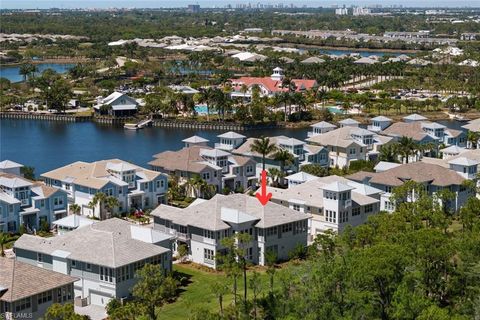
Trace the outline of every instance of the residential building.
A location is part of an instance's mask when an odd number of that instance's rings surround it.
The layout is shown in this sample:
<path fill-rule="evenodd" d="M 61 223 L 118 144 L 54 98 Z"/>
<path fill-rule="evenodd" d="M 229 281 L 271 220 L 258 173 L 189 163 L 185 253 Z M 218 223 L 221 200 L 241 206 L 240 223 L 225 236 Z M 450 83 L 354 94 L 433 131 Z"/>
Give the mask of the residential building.
<path fill-rule="evenodd" d="M 372 124 L 368 126 L 368 130 L 374 132 L 378 132 L 382 131 L 388 127 L 392 124 L 392 119 L 389 118 L 384 116 L 378 116 L 371 119 Z"/>
<path fill-rule="evenodd" d="M 349 118 L 339 121 L 340 128 L 347 127 L 359 127 L 359 122 L 353 119 Z"/>
<path fill-rule="evenodd" d="M 244 245 L 247 253 L 246 260 L 254 264 L 265 265 L 267 251 L 273 251 L 279 260 L 287 260 L 290 254 L 298 245 L 307 246 L 307 226 L 310 215 L 306 213 L 302 213 L 271 202 L 263 206 L 253 197 L 242 194 L 234 194 L 227 196 L 217 194 L 211 199 L 183 209 L 162 205 L 153 211 L 155 229 L 175 236 L 174 250 L 181 244 L 187 245 L 189 254 L 187 258 L 193 262 L 213 268 L 217 267 L 216 255 L 226 253 L 226 249 L 222 244 L 222 238 L 231 237 L 237 233 L 248 233 L 251 237 L 251 242 Z"/>
<path fill-rule="evenodd" d="M 313 128 L 311 132 L 308 132 L 308 137 L 310 137 L 328 132 L 329 132 L 337 128 L 337 126 L 333 124 L 329 123 L 325 121 L 321 121 L 310 126 Z"/>
<path fill-rule="evenodd" d="M 259 89 L 260 96 L 273 96 L 279 93 L 288 91 L 291 89 L 283 86 L 283 80 L 285 76 L 281 68 L 278 67 L 273 70 L 271 77 L 241 77 L 237 79 L 230 79 L 233 91 L 231 94 L 232 97 L 251 98 L 252 94 L 252 88 L 256 85 Z M 318 86 L 316 80 L 296 79 L 291 80 L 295 87 L 295 92 L 304 92 Z"/>
<path fill-rule="evenodd" d="M 185 183 L 191 178 L 198 176 L 207 183 L 216 187 L 218 193 L 226 187 L 231 190 L 243 190 L 255 185 L 257 180 L 255 171 L 256 163 L 253 159 L 237 155 L 233 155 L 223 150 L 200 146 L 190 146 L 177 151 L 166 151 L 153 156 L 155 159 L 149 162 L 152 169 L 168 175 L 174 175 L 180 178 L 180 183 Z M 198 196 L 203 197 L 203 193 Z"/>
<path fill-rule="evenodd" d="M 317 179 L 318 177 L 308 173 L 301 171 L 291 175 L 284 177 L 286 178 L 284 179 L 288 181 L 288 188 L 313 180 Z"/>
<path fill-rule="evenodd" d="M 218 149 L 224 150 L 229 152 L 237 148 L 246 141 L 246 136 L 240 134 L 232 131 L 228 132 L 224 133 L 217 136 L 218 137 L 220 141 L 219 143 L 215 143 L 215 148 Z"/>
<path fill-rule="evenodd" d="M 401 137 L 407 137 L 413 139 L 415 143 L 424 144 L 432 143 L 438 146 L 442 144 L 446 146 L 451 146 L 453 145 L 465 148 L 467 140 L 466 134 L 464 131 L 447 128 L 447 127 L 438 123 L 420 120 L 425 117 L 420 116 L 418 117 L 413 117 L 402 122 L 393 123 L 385 129 L 380 132 L 383 135 L 391 137 L 398 141 Z M 431 150 L 427 151 L 428 154 L 435 155 L 439 152 L 436 148 Z M 409 160 L 415 161 L 423 155 L 420 154 Z M 412 120 L 415 118 L 420 119 L 418 120 Z"/>
<path fill-rule="evenodd" d="M 451 146 L 441 149 L 440 150 L 443 159 L 447 159 L 458 155 L 468 150 L 465 148 L 460 147 L 456 145 L 451 145 Z"/>
<path fill-rule="evenodd" d="M 138 103 L 135 99 L 130 97 L 125 94 L 118 92 L 114 92 L 108 96 L 104 98 L 99 98 L 96 105 L 94 107 L 95 112 L 100 114 L 113 116 L 120 117 L 124 117 L 131 116 L 137 113 Z"/>
<path fill-rule="evenodd" d="M 93 162 L 87 162 L 79 161 L 45 173 L 41 175 L 47 185 L 52 186 L 67 192 L 69 203 L 75 203 L 81 207 L 80 214 L 98 218 L 102 220 L 110 217 L 115 212 L 122 213 L 137 209 L 146 209 L 155 208 L 158 204 L 166 202 L 166 196 L 168 185 L 166 175 L 146 169 L 119 159 L 110 159 Z M 91 201 L 98 192 L 116 198 L 118 202 L 118 207 L 107 210 L 102 202 L 92 206 Z"/>
<path fill-rule="evenodd" d="M 345 178 L 333 175 L 334 176 L 318 177 L 301 184 L 295 185 L 286 189 L 268 187 L 266 191 L 272 193 L 272 202 L 285 206 L 297 211 L 310 214 L 312 217 L 309 223 L 309 230 L 310 240 L 314 239 L 316 235 L 323 233 L 327 230 L 332 230 L 338 232 L 342 232 L 347 225 L 356 226 L 366 222 L 368 216 L 378 213 L 380 209 L 380 201 L 382 190 L 349 180 Z"/>
<path fill-rule="evenodd" d="M 165 273 L 171 270 L 172 265 L 171 254 L 171 237 L 149 228 L 142 227 L 117 218 L 113 218 L 89 225 L 52 238 L 45 238 L 24 234 L 13 244 L 17 260 L 46 269 L 51 270 L 75 277 L 80 279 L 74 283 L 74 295 L 77 303 L 84 305 L 95 305 L 104 306 L 113 298 L 126 298 L 131 296 L 131 290 L 137 281 L 134 274 L 147 263 L 160 265 Z"/>
<path fill-rule="evenodd" d="M 43 317 L 49 307 L 54 303 L 64 304 L 65 303 L 73 303 L 74 294 L 73 287 L 73 283 L 79 279 L 56 272 L 48 270 L 26 263 L 12 259 L 0 257 L 0 317 L 3 319 L 38 319 Z"/>
<path fill-rule="evenodd" d="M 380 147 L 391 142 L 392 138 L 382 136 L 368 130 L 354 126 L 344 125 L 343 127 L 321 134 L 309 137 L 305 140 L 311 144 L 323 146 L 328 149 L 330 162 L 329 167 L 348 167 L 352 161 L 373 159 L 377 159 Z"/>
<path fill-rule="evenodd" d="M 300 171 L 301 166 L 307 164 L 318 164 L 322 166 L 328 166 L 328 151 L 324 148 L 320 146 L 308 145 L 304 142 L 297 139 L 284 136 L 274 136 L 269 138 L 271 143 L 275 144 L 277 148 L 289 151 L 293 155 L 294 159 L 293 163 L 282 168 L 282 164 L 281 161 L 275 160 L 275 151 L 265 157 L 266 168 L 275 168 L 280 170 L 283 169 L 288 172 L 295 172 Z M 253 158 L 257 163 L 260 172 L 261 171 L 262 159 L 262 155 L 251 150 L 251 148 L 256 138 L 248 138 L 241 146 L 233 150 L 232 153 Z"/>
<path fill-rule="evenodd" d="M 6 173 L 13 174 L 19 176 L 21 176 L 21 168 L 25 167 L 23 165 L 10 160 L 5 160 L 0 162 L 0 173 Z"/>
<path fill-rule="evenodd" d="M 61 235 L 70 231 L 80 228 L 88 226 L 96 222 L 97 221 L 83 216 L 75 214 L 71 214 L 67 216 L 58 220 L 52 222 L 52 225 L 55 227 L 58 234 Z"/>
<path fill-rule="evenodd" d="M 381 190 L 384 192 L 381 197 L 381 210 L 387 211 L 391 212 L 395 210 L 395 204 L 391 198 L 393 189 L 402 185 L 407 181 L 414 181 L 425 186 L 426 190 L 430 195 L 434 196 L 437 191 L 447 189 L 451 191 L 455 194 L 455 198 L 447 203 L 448 208 L 456 211 L 460 209 L 472 194 L 472 190 L 468 190 L 463 184 L 466 179 L 461 175 L 455 171 L 440 165 L 427 163 L 422 161 L 400 165 L 381 172 L 358 172 L 347 177 L 347 178 L 373 187 Z"/>
<path fill-rule="evenodd" d="M 208 144 L 209 140 L 201 137 L 199 136 L 194 135 L 194 136 L 184 139 L 181 141 L 185 143 L 185 147 L 198 146 L 208 146 Z"/>
<path fill-rule="evenodd" d="M 460 37 L 461 40 L 466 41 L 471 41 L 480 40 L 480 33 L 462 33 Z"/>
<path fill-rule="evenodd" d="M 7 232 L 18 232 L 21 225 L 25 226 L 28 232 L 33 232 L 38 231 L 45 221 L 50 226 L 53 221 L 64 217 L 67 213 L 67 193 L 61 190 L 45 185 L 44 183 L 31 181 L 16 175 L 5 173 L 0 173 L 0 231 Z"/>

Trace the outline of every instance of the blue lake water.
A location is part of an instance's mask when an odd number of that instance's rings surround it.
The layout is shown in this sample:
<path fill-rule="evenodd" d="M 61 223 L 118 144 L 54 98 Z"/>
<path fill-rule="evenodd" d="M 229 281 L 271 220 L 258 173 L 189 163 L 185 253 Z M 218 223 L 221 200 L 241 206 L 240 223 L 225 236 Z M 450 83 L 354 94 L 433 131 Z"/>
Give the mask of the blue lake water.
<path fill-rule="evenodd" d="M 176 128 L 160 128 L 154 127 L 136 131 L 126 130 L 121 127 L 114 127 L 96 124 L 91 122 L 69 123 L 51 122 L 36 120 L 26 120 L 0 119 L 0 161 L 9 159 L 35 168 L 36 175 L 76 161 L 92 161 L 113 158 L 119 158 L 143 166 L 147 166 L 147 162 L 151 161 L 154 154 L 168 150 L 176 150 L 183 147 L 182 140 L 193 135 L 198 135 L 210 140 L 210 145 L 218 141 L 217 136 L 225 131 L 174 129 Z M 257 137 L 261 136 L 286 135 L 300 139 L 306 139 L 307 129 L 270 129 L 249 131 L 242 133 L 247 136 Z"/>
<path fill-rule="evenodd" d="M 35 168 L 36 175 L 76 161 L 92 161 L 113 158 L 119 158 L 145 167 L 154 154 L 168 150 L 177 150 L 183 147 L 182 140 L 193 135 L 198 135 L 210 140 L 210 145 L 218 141 L 217 136 L 224 131 L 181 129 L 175 128 L 160 128 L 154 127 L 136 131 L 88 122 L 72 123 L 52 122 L 36 120 L 26 120 L 0 119 L 0 161 L 9 159 Z M 241 134 L 252 137 L 283 135 L 303 140 L 307 137 L 308 128 L 302 129 L 275 129 L 247 131 Z M 451 129 L 460 129 L 465 123 L 454 121 L 438 121 Z"/>
<path fill-rule="evenodd" d="M 20 64 L 15 66 L 4 66 L 0 67 L 0 77 L 6 78 L 12 82 L 19 82 L 23 81 L 23 76 L 19 74 Z M 38 73 L 36 74 L 41 74 L 44 70 L 48 69 L 52 69 L 58 73 L 62 74 L 65 73 L 76 64 L 53 63 L 41 63 L 36 65 L 38 69 Z"/>

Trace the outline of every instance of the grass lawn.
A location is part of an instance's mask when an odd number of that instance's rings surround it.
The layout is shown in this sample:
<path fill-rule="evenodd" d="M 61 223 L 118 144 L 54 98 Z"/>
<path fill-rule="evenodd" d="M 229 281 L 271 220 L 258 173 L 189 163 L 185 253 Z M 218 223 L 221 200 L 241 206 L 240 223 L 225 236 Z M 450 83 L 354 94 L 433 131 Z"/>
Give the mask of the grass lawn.
<path fill-rule="evenodd" d="M 213 283 L 222 281 L 228 283 L 230 288 L 232 288 L 231 281 L 223 274 L 219 272 L 214 272 L 204 271 L 187 264 L 178 265 L 174 265 L 174 270 L 182 273 L 185 277 L 189 278 L 189 285 L 182 288 L 183 291 L 174 303 L 169 304 L 162 307 L 160 314 L 162 318 L 171 320 L 178 319 L 188 319 L 194 311 L 200 308 L 207 308 L 211 310 L 219 310 L 219 306 L 218 301 L 212 291 L 211 287 Z M 260 295 L 266 294 L 269 289 L 269 278 L 264 269 L 259 269 L 261 280 L 261 291 Z M 238 279 L 238 301 L 241 301 L 243 294 L 243 277 Z M 224 297 L 224 307 L 232 303 L 234 295 L 230 293 Z M 251 278 L 253 271 L 248 271 L 247 279 Z M 278 269 L 275 277 L 278 277 Z M 250 297 L 250 289 L 248 291 Z"/>

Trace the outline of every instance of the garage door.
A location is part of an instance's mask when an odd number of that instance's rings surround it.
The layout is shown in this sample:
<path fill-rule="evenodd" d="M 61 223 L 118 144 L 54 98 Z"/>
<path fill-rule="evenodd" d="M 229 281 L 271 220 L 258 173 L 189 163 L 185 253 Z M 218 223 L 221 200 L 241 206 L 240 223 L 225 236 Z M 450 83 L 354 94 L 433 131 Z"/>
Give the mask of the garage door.
<path fill-rule="evenodd" d="M 106 306 L 106 305 L 109 301 L 112 298 L 109 296 L 98 292 L 94 292 L 90 291 L 89 300 L 90 300 L 90 304 L 95 305 L 102 306 Z"/>

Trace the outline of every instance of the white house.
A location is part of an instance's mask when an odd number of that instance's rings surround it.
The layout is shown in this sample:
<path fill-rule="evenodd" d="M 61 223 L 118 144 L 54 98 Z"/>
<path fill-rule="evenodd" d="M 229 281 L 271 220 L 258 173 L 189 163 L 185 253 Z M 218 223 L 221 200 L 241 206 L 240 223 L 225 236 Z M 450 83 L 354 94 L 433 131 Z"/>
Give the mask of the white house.
<path fill-rule="evenodd" d="M 316 135 L 325 133 L 333 130 L 337 128 L 337 126 L 333 124 L 329 123 L 325 121 L 321 121 L 312 125 L 311 124 L 312 130 L 311 132 L 308 132 L 308 137 L 311 137 Z"/>
<path fill-rule="evenodd" d="M 467 189 L 463 184 L 466 179 L 460 172 L 467 168 L 465 174 L 473 174 L 474 168 L 470 173 L 468 167 L 474 167 L 473 163 L 469 165 L 462 160 L 458 162 L 452 162 L 452 167 L 460 166 L 459 171 L 452 170 L 441 165 L 423 162 L 416 162 L 407 164 L 403 164 L 381 172 L 358 172 L 347 177 L 347 178 L 373 187 L 383 191 L 381 198 L 381 210 L 387 211 L 391 212 L 395 210 L 395 205 L 391 198 L 394 188 L 402 185 L 407 181 L 414 181 L 423 184 L 429 194 L 433 196 L 437 191 L 445 189 L 452 191 L 455 195 L 454 199 L 447 203 L 448 208 L 456 211 L 460 209 L 470 196 L 474 195 L 471 190 Z"/>
<path fill-rule="evenodd" d="M 207 146 L 209 141 L 209 140 L 199 136 L 194 135 L 194 136 L 184 139 L 181 141 L 185 143 L 185 147 L 198 146 Z"/>
<path fill-rule="evenodd" d="M 122 213 L 137 209 L 153 209 L 161 203 L 165 203 L 168 184 L 166 175 L 161 173 L 146 169 L 119 159 L 111 159 L 92 162 L 85 162 L 79 161 L 48 172 L 41 175 L 47 185 L 62 189 L 68 193 L 69 202 L 81 206 L 81 215 L 94 216 L 100 219 L 107 219 L 111 213 L 116 212 Z M 118 200 L 118 207 L 107 211 L 103 204 L 99 203 L 92 207 L 91 202 L 97 192 L 114 197 Z"/>
<path fill-rule="evenodd" d="M 48 270 L 10 258 L 0 257 L 0 314 L 2 319 L 20 319 L 24 318 L 35 319 L 39 319 L 43 317 L 48 308 L 54 303 L 62 304 L 67 303 L 72 303 L 74 295 L 73 283 L 79 279 L 56 272 Z"/>
<path fill-rule="evenodd" d="M 392 121 L 390 118 L 383 116 L 378 116 L 371 119 L 372 124 L 368 126 L 368 130 L 375 132 L 379 132 L 382 131 L 391 125 Z"/>
<path fill-rule="evenodd" d="M 250 243 L 245 244 L 246 260 L 254 264 L 265 265 L 265 256 L 268 251 L 274 252 L 279 260 L 287 260 L 290 254 L 298 245 L 307 246 L 307 224 L 310 214 L 302 213 L 270 202 L 263 206 L 253 197 L 242 194 L 235 194 L 227 196 L 217 194 L 211 199 L 183 209 L 162 205 L 153 211 L 155 229 L 175 236 L 174 251 L 181 244 L 188 246 L 188 259 L 193 262 L 213 268 L 217 267 L 216 256 L 226 250 L 221 243 L 223 238 L 232 236 L 237 233 L 248 233 L 251 237 Z"/>
<path fill-rule="evenodd" d="M 380 199 L 382 191 L 378 189 L 337 176 L 329 176 L 325 177 L 318 177 L 297 185 L 292 186 L 287 189 L 273 188 L 267 188 L 267 191 L 272 193 L 272 202 L 288 207 L 294 210 L 312 215 L 309 225 L 309 230 L 310 240 L 313 240 L 315 236 L 328 230 L 340 232 L 348 225 L 356 226 L 365 222 L 370 215 L 378 213 L 380 209 Z"/>
<path fill-rule="evenodd" d="M 130 97 L 125 94 L 118 92 L 114 92 L 107 97 L 98 99 L 97 103 L 94 107 L 95 112 L 102 114 L 107 114 L 111 116 L 130 116 L 134 115 L 137 111 L 138 107 L 138 103 L 135 99 Z"/>
<path fill-rule="evenodd" d="M 240 134 L 232 131 L 227 132 L 216 136 L 220 139 L 220 143 L 215 143 L 215 148 L 217 149 L 221 149 L 227 151 L 232 151 L 232 150 L 237 148 L 245 142 L 246 138 L 246 136 Z"/>
<path fill-rule="evenodd" d="M 301 171 L 290 175 L 285 177 L 285 178 L 288 182 L 288 186 L 289 188 L 309 181 L 317 179 L 318 177 L 308 173 Z"/>
<path fill-rule="evenodd" d="M 21 176 L 21 168 L 25 167 L 23 165 L 10 160 L 5 160 L 0 162 L 0 172 L 13 174 L 19 176 Z"/>
<path fill-rule="evenodd" d="M 144 228 L 117 218 L 113 218 L 89 225 L 52 238 L 45 238 L 24 234 L 15 242 L 14 246 L 17 260 L 46 269 L 51 270 L 78 278 L 74 285 L 75 300 L 82 305 L 95 305 L 104 306 L 113 298 L 126 298 L 131 296 L 131 290 L 137 281 L 134 274 L 147 263 L 160 265 L 165 273 L 171 270 L 172 266 L 170 245 L 171 237 L 149 228 Z"/>

